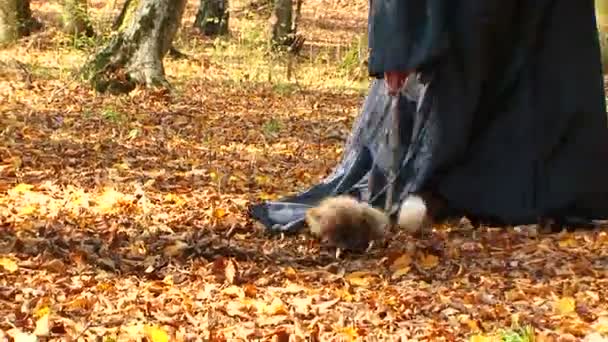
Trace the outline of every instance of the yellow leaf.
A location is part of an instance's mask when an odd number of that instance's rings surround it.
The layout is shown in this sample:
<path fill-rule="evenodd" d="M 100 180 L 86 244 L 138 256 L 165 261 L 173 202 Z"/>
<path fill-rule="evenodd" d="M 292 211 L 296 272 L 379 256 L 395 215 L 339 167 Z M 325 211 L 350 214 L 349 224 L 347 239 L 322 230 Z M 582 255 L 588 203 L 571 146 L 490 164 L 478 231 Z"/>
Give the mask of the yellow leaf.
<path fill-rule="evenodd" d="M 577 247 L 577 243 L 575 237 L 570 234 L 568 234 L 563 237 L 562 237 L 558 243 L 559 247 L 564 248 L 566 248 Z"/>
<path fill-rule="evenodd" d="M 480 330 L 480 328 L 476 320 L 468 319 L 466 319 L 466 323 L 469 328 L 472 332 L 479 332 Z"/>
<path fill-rule="evenodd" d="M 20 216 L 27 216 L 31 215 L 35 213 L 37 209 L 34 205 L 29 204 L 24 206 L 19 209 L 18 214 Z"/>
<path fill-rule="evenodd" d="M 270 305 L 264 307 L 264 312 L 269 315 L 283 315 L 288 314 L 288 311 L 285 305 L 281 299 L 277 297 L 275 297 L 271 303 Z"/>
<path fill-rule="evenodd" d="M 16 262 L 12 259 L 4 257 L 0 257 L 0 265 L 5 270 L 10 273 L 13 273 L 17 271 L 19 267 L 18 266 Z"/>
<path fill-rule="evenodd" d="M 41 317 L 36 321 L 36 326 L 34 331 L 34 335 L 39 336 L 48 336 L 50 333 L 50 327 L 49 316 L 51 316 L 47 313 Z"/>
<path fill-rule="evenodd" d="M 356 341 L 357 337 L 359 337 L 359 335 L 357 331 L 354 327 L 346 327 L 341 330 L 342 335 L 348 339 L 350 341 Z"/>
<path fill-rule="evenodd" d="M 164 201 L 165 203 L 174 204 L 181 206 L 185 204 L 187 202 L 180 197 L 180 196 L 170 193 L 166 195 L 165 194 Z"/>
<path fill-rule="evenodd" d="M 17 156 L 13 156 L 15 157 L 11 158 L 11 162 L 14 168 L 14 169 L 18 169 L 22 166 L 23 162 L 21 158 L 22 157 Z"/>
<path fill-rule="evenodd" d="M 419 259 L 419 263 L 423 268 L 427 268 L 428 269 L 433 268 L 437 266 L 439 262 L 439 258 L 437 256 L 430 254 L 424 254 L 426 255 L 422 255 Z"/>
<path fill-rule="evenodd" d="M 226 216 L 227 214 L 226 210 L 222 208 L 216 208 L 213 212 L 213 216 L 216 218 L 222 218 Z"/>
<path fill-rule="evenodd" d="M 404 268 L 410 266 L 412 259 L 411 261 L 411 256 L 408 254 L 403 254 L 403 255 L 396 259 L 390 266 L 391 270 L 396 271 Z"/>
<path fill-rule="evenodd" d="M 501 341 L 501 339 L 495 336 L 475 335 L 474 335 L 470 337 L 469 342 L 497 342 Z"/>
<path fill-rule="evenodd" d="M 45 305 L 37 309 L 34 313 L 34 317 L 39 318 L 50 314 L 50 309 L 49 307 Z"/>
<path fill-rule="evenodd" d="M 558 313 L 562 315 L 567 315 L 574 312 L 576 304 L 575 303 L 575 299 L 571 297 L 563 297 L 556 302 L 555 307 Z"/>
<path fill-rule="evenodd" d="M 593 325 L 592 328 L 597 332 L 603 334 L 608 334 L 608 316 L 600 316 Z"/>
<path fill-rule="evenodd" d="M 144 328 L 144 332 L 147 338 L 152 342 L 167 342 L 169 341 L 169 337 L 167 333 L 161 328 L 156 326 L 145 326 Z"/>
<path fill-rule="evenodd" d="M 284 271 L 286 278 L 291 279 L 295 279 L 297 275 L 297 271 L 293 268 L 291 267 L 287 267 Z"/>
<path fill-rule="evenodd" d="M 411 267 L 409 266 L 408 266 L 403 267 L 403 268 L 395 270 L 392 275 L 392 279 L 396 279 L 408 273 Z"/>
<path fill-rule="evenodd" d="M 238 286 L 234 285 L 231 285 L 222 290 L 221 293 L 228 296 L 233 297 L 245 298 L 245 293 L 243 289 Z"/>
<path fill-rule="evenodd" d="M 345 278 L 345 279 L 349 281 L 350 284 L 363 287 L 366 287 L 370 285 L 374 279 L 374 275 L 368 272 L 359 271 L 348 274 Z"/>
<path fill-rule="evenodd" d="M 30 184 L 20 183 L 7 192 L 12 195 L 22 194 L 30 191 L 33 189 L 33 185 Z"/>

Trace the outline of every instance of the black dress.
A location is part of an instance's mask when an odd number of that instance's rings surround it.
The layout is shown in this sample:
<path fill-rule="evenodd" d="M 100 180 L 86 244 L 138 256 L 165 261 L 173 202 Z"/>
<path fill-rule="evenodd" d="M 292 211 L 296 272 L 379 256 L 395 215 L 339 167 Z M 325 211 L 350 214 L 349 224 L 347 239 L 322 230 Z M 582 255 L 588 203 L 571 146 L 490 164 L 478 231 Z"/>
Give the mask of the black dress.
<path fill-rule="evenodd" d="M 608 218 L 608 126 L 598 37 L 593 0 L 371 0 L 369 16 L 370 53 L 369 64 L 370 75 L 374 77 L 366 100 L 349 139 L 342 161 L 324 181 L 297 195 L 276 201 L 257 204 L 251 208 L 252 216 L 273 230 L 290 231 L 302 226 L 305 210 L 327 196 L 348 193 L 381 207 L 383 203 L 387 153 L 383 131 L 387 128 L 388 100 L 381 75 L 387 71 L 415 69 L 417 73 L 400 97 L 401 131 L 400 169 L 396 202 L 414 192 L 429 191 L 444 199 L 449 207 L 463 214 L 499 224 L 517 224 L 534 223 L 539 217 L 597 219 Z M 367 184 L 371 176 L 377 185 L 370 191 Z"/>

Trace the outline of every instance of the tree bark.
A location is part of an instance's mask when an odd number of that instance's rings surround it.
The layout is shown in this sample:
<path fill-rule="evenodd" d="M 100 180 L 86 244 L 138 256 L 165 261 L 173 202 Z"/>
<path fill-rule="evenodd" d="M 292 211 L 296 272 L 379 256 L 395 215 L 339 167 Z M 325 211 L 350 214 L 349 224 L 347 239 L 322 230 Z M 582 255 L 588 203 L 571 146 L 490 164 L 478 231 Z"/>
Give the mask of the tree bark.
<path fill-rule="evenodd" d="M 203 35 L 208 36 L 226 35 L 229 31 L 229 19 L 228 0 L 200 0 L 200 4 L 196 16 L 194 25 Z"/>
<path fill-rule="evenodd" d="M 32 16 L 30 5 L 30 0 L 17 0 L 17 15 L 18 29 L 18 33 L 21 37 L 30 35 L 33 32 L 40 30 L 42 27 L 42 23 Z"/>
<path fill-rule="evenodd" d="M 88 11 L 87 0 L 63 0 L 62 3 L 63 8 L 62 15 L 63 31 L 68 34 L 75 36 L 80 36 L 84 35 L 91 38 L 94 34 L 94 30 L 88 17 Z"/>
<path fill-rule="evenodd" d="M 150 87 L 160 86 L 168 87 L 169 85 L 165 78 L 163 59 L 170 49 L 180 24 L 187 0 L 131 0 L 128 8 L 119 29 L 107 46 L 100 51 L 94 58 L 85 65 L 82 71 L 83 76 L 99 91 L 109 91 L 115 93 L 127 92 L 133 89 L 138 84 Z"/>
<path fill-rule="evenodd" d="M 16 13 L 17 11 L 17 4 L 16 0 L 0 0 L 0 45 L 7 45 L 17 40 L 18 36 L 18 26 Z"/>
<path fill-rule="evenodd" d="M 283 46 L 290 45 L 293 40 L 292 23 L 293 4 L 292 0 L 275 0 L 274 6 L 270 20 L 270 41 L 273 46 Z"/>
<path fill-rule="evenodd" d="M 603 70 L 604 74 L 608 73 L 608 1 L 604 0 L 595 0 L 597 24 L 599 32 L 599 36 L 602 53 L 602 58 Z"/>

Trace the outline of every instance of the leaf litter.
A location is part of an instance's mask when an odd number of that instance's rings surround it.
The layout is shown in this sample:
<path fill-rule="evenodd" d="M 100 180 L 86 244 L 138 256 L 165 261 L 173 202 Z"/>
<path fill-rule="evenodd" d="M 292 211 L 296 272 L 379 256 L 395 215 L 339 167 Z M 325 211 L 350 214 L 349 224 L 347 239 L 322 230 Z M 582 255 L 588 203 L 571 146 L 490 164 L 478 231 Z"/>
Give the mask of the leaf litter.
<path fill-rule="evenodd" d="M 343 142 L 334 138 L 336 130 L 346 135 L 363 98 L 358 93 L 305 86 L 290 97 L 273 91 L 272 86 L 249 84 L 241 89 L 222 82 L 223 65 L 208 63 L 204 78 L 192 76 L 201 73 L 199 64 L 168 60 L 167 72 L 183 81 L 180 95 L 168 96 L 163 93 L 139 89 L 124 97 L 97 96 L 87 87 L 62 80 L 34 77 L 29 86 L 14 76 L 0 76 L 0 123 L 3 138 L 0 147 L 0 319 L 0 341 L 6 336 L 18 341 L 81 339 L 85 340 L 128 341 L 145 338 L 149 341 L 243 340 L 358 340 L 372 337 L 438 341 L 495 340 L 493 333 L 511 325 L 534 327 L 538 341 L 600 339 L 608 333 L 607 230 L 543 235 L 532 228 L 471 230 L 465 222 L 437 226 L 429 238 L 420 241 L 397 233 L 384 248 L 376 248 L 366 255 L 348 255 L 338 260 L 307 235 L 269 236 L 246 216 L 249 203 L 275 198 L 306 188 L 327 174 L 339 159 Z M 330 1 L 321 19 L 335 24 L 350 23 L 365 30 L 365 18 L 365 2 Z M 26 63 L 60 63 L 44 47 L 50 34 L 42 34 L 26 55 L 18 48 L 0 51 L 1 60 L 20 54 Z M 341 40 L 351 32 L 304 25 L 302 30 L 313 39 L 330 36 Z M 303 13 L 308 19 L 321 2 L 312 1 Z M 263 134 L 269 122 L 278 122 L 278 131 Z M 35 10 L 47 10 L 50 4 L 32 1 Z M 198 4 L 190 0 L 188 9 L 190 18 Z"/>

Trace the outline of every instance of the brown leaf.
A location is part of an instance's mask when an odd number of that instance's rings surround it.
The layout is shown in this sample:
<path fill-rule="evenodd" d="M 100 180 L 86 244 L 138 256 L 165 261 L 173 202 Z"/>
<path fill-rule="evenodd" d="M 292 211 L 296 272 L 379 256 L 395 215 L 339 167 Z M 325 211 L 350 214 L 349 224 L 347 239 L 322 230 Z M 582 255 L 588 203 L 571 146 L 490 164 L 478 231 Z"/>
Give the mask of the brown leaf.
<path fill-rule="evenodd" d="M 54 259 L 44 264 L 44 268 L 52 272 L 58 273 L 62 273 L 66 271 L 66 266 L 62 261 L 58 259 Z"/>
<path fill-rule="evenodd" d="M 163 253 L 166 257 L 176 257 L 180 255 L 188 248 L 188 244 L 180 240 L 175 240 L 172 244 L 167 246 L 164 248 Z"/>
<path fill-rule="evenodd" d="M 237 263 L 233 260 L 231 259 L 227 261 L 225 269 L 225 276 L 227 281 L 231 284 L 235 284 L 238 280 L 238 268 Z"/>

